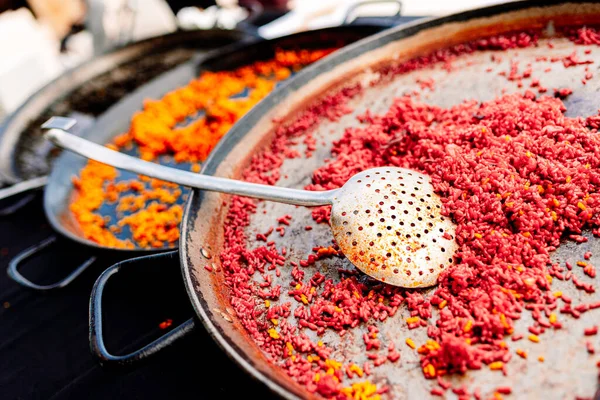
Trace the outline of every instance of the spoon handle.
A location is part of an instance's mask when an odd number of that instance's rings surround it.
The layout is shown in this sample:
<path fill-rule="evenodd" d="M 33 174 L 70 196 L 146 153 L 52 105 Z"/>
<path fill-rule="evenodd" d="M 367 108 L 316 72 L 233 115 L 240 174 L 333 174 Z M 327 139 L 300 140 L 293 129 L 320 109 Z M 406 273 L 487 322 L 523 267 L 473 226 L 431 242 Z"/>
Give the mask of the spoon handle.
<path fill-rule="evenodd" d="M 45 138 L 62 148 L 73 152 L 90 159 L 121 169 L 188 187 L 256 198 L 295 205 L 310 206 L 326 205 L 331 204 L 335 190 L 317 192 L 257 184 L 206 175 L 185 171 L 142 160 L 107 148 L 69 133 L 48 121 L 41 127 L 50 128 L 45 134 Z"/>

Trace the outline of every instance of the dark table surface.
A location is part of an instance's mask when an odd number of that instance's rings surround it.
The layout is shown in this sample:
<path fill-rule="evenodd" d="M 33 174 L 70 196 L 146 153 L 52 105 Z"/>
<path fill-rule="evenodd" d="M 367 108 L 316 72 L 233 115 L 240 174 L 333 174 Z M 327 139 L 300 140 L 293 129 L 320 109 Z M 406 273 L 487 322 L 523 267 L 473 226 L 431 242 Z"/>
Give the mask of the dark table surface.
<path fill-rule="evenodd" d="M 201 327 L 144 365 L 125 371 L 113 371 L 102 368 L 90 352 L 88 338 L 88 312 L 90 292 L 97 277 L 108 267 L 132 256 L 101 253 L 93 266 L 67 288 L 44 294 L 23 288 L 11 280 L 5 272 L 11 257 L 55 234 L 46 222 L 42 206 L 42 196 L 38 194 L 35 200 L 11 215 L 0 217 L 0 399 L 159 399 L 188 398 L 203 399 L 248 397 L 266 399 L 275 398 L 266 388 L 251 378 L 232 362 Z M 139 348 L 165 333 L 159 326 L 164 320 L 173 319 L 173 327 L 193 316 L 193 311 L 185 293 L 178 266 L 170 265 L 155 276 L 148 274 L 135 278 L 122 279 L 107 286 L 104 302 L 104 332 L 108 349 L 114 354 L 123 354 Z M 30 260 L 23 269 L 23 274 L 37 283 L 49 283 L 66 274 L 92 254 L 91 250 L 60 237 L 57 242 L 42 255 Z M 403 18 L 394 22 L 407 22 L 415 18 Z"/>
<path fill-rule="evenodd" d="M 0 273 L 0 399 L 104 399 L 108 398 L 157 399 L 190 397 L 199 398 L 231 398 L 250 393 L 261 398 L 273 397 L 266 389 L 246 375 L 221 351 L 202 328 L 146 364 L 131 371 L 105 371 L 91 355 L 88 342 L 88 306 L 90 291 L 97 276 L 118 259 L 104 255 L 72 285 L 55 293 L 41 294 L 22 288 L 8 278 L 4 272 Z M 108 349 L 114 353 L 121 354 L 147 343 L 166 331 L 159 329 L 160 322 L 170 318 L 174 325 L 190 317 L 192 312 L 181 282 L 156 276 L 129 282 L 122 282 L 107 290 L 105 301 L 106 319 L 105 331 Z M 0 270 L 5 271 L 9 259 L 21 250 L 52 234 L 52 230 L 45 222 L 40 197 L 11 216 L 0 219 Z M 48 256 L 35 259 L 24 270 L 24 274 L 43 282 L 69 270 L 77 260 L 83 260 L 90 254 L 88 250 L 63 239 L 47 252 Z M 179 276 L 178 268 L 165 269 L 164 273 Z"/>

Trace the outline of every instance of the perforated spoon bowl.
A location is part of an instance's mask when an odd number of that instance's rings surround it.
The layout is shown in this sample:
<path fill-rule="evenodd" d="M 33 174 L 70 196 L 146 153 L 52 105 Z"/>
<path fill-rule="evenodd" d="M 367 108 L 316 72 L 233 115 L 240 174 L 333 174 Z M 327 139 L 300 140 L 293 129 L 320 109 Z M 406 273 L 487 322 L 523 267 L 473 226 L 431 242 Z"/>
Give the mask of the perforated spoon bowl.
<path fill-rule="evenodd" d="M 363 272 L 385 283 L 408 288 L 427 287 L 435 284 L 441 271 L 453 262 L 452 258 L 456 248 L 454 223 L 441 215 L 441 200 L 435 193 L 428 177 L 412 170 L 394 167 L 385 167 L 370 169 L 353 176 L 339 189 L 317 192 L 257 184 L 189 172 L 167 167 L 126 155 L 78 137 L 58 128 L 62 124 L 57 124 L 50 120 L 43 126 L 49 129 L 44 136 L 58 146 L 93 160 L 118 168 L 188 187 L 250 197 L 303 206 L 331 205 L 331 227 L 335 240 L 346 257 Z"/>

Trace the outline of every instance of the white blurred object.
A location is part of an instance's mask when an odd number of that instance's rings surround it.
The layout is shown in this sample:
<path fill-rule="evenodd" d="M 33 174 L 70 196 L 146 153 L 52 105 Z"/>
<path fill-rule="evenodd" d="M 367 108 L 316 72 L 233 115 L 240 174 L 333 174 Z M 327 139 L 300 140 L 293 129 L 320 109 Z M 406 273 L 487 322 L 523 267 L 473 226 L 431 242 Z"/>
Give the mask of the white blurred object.
<path fill-rule="evenodd" d="M 360 6 L 361 16 L 365 10 L 370 15 L 390 15 L 389 10 L 391 6 L 397 8 L 397 2 L 389 1 L 390 5 L 380 1 L 375 1 L 371 4 L 365 1 L 351 0 L 296 0 L 290 5 L 291 11 L 283 16 L 271 22 L 260 27 L 258 31 L 260 35 L 268 39 L 282 36 L 297 32 L 333 26 L 337 26 L 343 23 L 350 9 L 359 3 L 366 3 Z"/>
<path fill-rule="evenodd" d="M 83 30 L 68 37 L 65 42 L 64 50 L 61 54 L 60 58 L 61 62 L 67 69 L 72 68 L 84 61 L 93 57 L 94 51 L 93 35 L 89 31 Z"/>
<path fill-rule="evenodd" d="M 131 41 L 137 41 L 151 37 L 173 32 L 177 30 L 177 24 L 175 16 L 165 0 L 137 0 L 137 6 L 135 10 L 135 17 L 133 23 L 133 29 L 131 37 Z M 133 0 L 125 0 L 130 2 Z M 104 20 L 107 22 L 110 20 Z"/>
<path fill-rule="evenodd" d="M 80 22 L 84 19 L 86 10 L 84 0 L 27 0 L 28 7 L 30 7 L 38 22 L 51 28 L 57 38 L 65 37 L 70 31 L 73 24 Z"/>
<path fill-rule="evenodd" d="M 394 1 L 384 2 L 380 0 L 295 0 L 290 7 L 291 11 L 283 16 L 259 28 L 259 34 L 268 39 L 303 31 L 339 25 L 343 23 L 350 10 L 357 5 L 354 11 L 350 13 L 349 17 L 364 16 L 389 16 L 397 6 Z M 434 16 L 443 15 L 468 9 L 506 2 L 512 0 L 424 0 L 401 0 L 402 6 L 402 15 L 409 16 Z"/>
<path fill-rule="evenodd" d="M 234 29 L 239 22 L 247 18 L 249 14 L 244 8 L 228 3 L 226 7 L 211 6 L 205 9 L 200 9 L 196 7 L 187 7 L 183 8 L 177 13 L 177 17 L 180 27 L 187 30 L 196 29 L 209 29 L 213 28 Z"/>
<path fill-rule="evenodd" d="M 217 19 L 217 6 L 212 6 L 202 10 L 196 7 L 184 7 L 176 14 L 180 28 L 188 30 L 197 29 L 209 29 L 216 25 Z"/>
<path fill-rule="evenodd" d="M 47 27 L 43 26 L 37 22 L 29 10 L 24 8 L 0 14 L 0 38 L 13 38 L 13 40 L 0 40 L 0 117 L 13 111 L 30 95 L 46 83 L 60 74 L 64 70 L 59 60 L 59 43 L 52 31 Z"/>
<path fill-rule="evenodd" d="M 475 8 L 483 7 L 496 4 L 511 2 L 516 0 L 444 0 L 431 1 L 415 0 L 403 0 L 403 15 L 412 16 L 436 16 L 449 14 Z"/>
<path fill-rule="evenodd" d="M 234 29 L 238 23 L 242 21 L 248 17 L 249 13 L 247 10 L 241 7 L 232 7 L 230 8 L 221 8 L 218 14 L 217 23 L 217 27 L 224 29 Z"/>
<path fill-rule="evenodd" d="M 167 3 L 163 0 L 87 0 L 88 8 L 86 27 L 92 32 L 94 39 L 94 48 L 96 55 L 112 48 L 151 37 L 173 32 L 177 29 L 176 19 Z"/>

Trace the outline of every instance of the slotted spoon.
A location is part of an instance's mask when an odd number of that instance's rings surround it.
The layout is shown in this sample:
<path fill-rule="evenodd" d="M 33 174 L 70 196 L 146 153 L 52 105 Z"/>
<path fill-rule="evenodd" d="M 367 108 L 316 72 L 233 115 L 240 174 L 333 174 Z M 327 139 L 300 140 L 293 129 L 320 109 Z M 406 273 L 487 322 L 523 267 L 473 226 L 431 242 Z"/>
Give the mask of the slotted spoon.
<path fill-rule="evenodd" d="M 441 271 L 453 262 L 453 255 L 456 249 L 454 223 L 441 215 L 441 200 L 435 193 L 429 177 L 408 169 L 393 167 L 383 167 L 366 170 L 353 176 L 339 189 L 317 192 L 257 184 L 189 172 L 167 167 L 126 155 L 78 137 L 56 127 L 61 125 L 49 120 L 43 127 L 50 128 L 44 136 L 60 147 L 101 163 L 158 179 L 194 188 L 239 195 L 296 205 L 309 206 L 331 205 L 331 227 L 335 240 L 346 257 L 363 272 L 380 281 L 397 286 L 412 288 L 434 286 Z"/>

